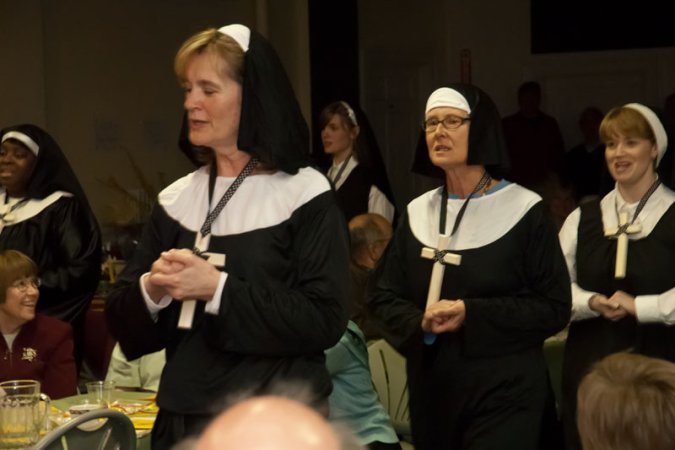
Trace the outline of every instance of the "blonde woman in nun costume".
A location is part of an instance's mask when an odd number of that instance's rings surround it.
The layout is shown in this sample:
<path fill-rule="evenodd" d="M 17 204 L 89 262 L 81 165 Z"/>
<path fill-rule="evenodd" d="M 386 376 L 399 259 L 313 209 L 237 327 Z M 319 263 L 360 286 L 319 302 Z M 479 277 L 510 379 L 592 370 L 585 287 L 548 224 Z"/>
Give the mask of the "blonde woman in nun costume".
<path fill-rule="evenodd" d="M 443 185 L 409 202 L 381 265 L 377 268 L 375 285 L 369 301 L 380 321 L 396 339 L 391 342 L 407 359 L 412 433 L 416 450 L 473 449 L 529 449 L 548 448 L 543 431 L 553 413 L 547 367 L 542 351 L 543 340 L 561 330 L 569 319 L 571 301 L 569 279 L 557 236 L 539 196 L 519 185 L 495 178 L 507 162 L 499 115 L 493 101 L 476 86 L 453 84 L 435 90 L 427 100 L 423 132 L 414 170 L 431 175 L 433 168 L 442 169 Z M 439 300 L 426 307 L 433 261 L 420 256 L 424 248 L 437 249 L 440 234 L 450 235 L 447 251 L 462 258 L 458 265 L 445 264 Z M 431 252 L 433 257 L 443 259 L 443 254 Z"/>
<path fill-rule="evenodd" d="M 190 37 L 176 54 L 175 71 L 184 89 L 190 143 L 204 151 L 206 164 L 163 190 L 135 253 L 107 303 L 108 321 L 128 360 L 166 347 L 166 360 L 157 397 L 159 413 L 153 429 L 152 448 L 166 450 L 185 437 L 199 432 L 219 411 L 225 397 L 247 390 L 258 393 L 281 381 L 298 379 L 315 393 L 317 404 L 326 407 L 332 383 L 325 365 L 324 350 L 336 344 L 347 326 L 348 230 L 326 176 L 308 166 L 309 133 L 288 80 L 276 53 L 261 35 L 240 24 L 209 29 Z"/>
<path fill-rule="evenodd" d="M 581 379 L 594 363 L 612 353 L 626 350 L 675 362 L 675 282 L 672 266 L 675 259 L 675 193 L 660 182 L 656 170 L 668 146 L 667 134 L 661 122 L 652 110 L 638 102 L 611 109 L 600 124 L 600 137 L 605 146 L 605 157 L 609 173 L 616 182 L 615 188 L 602 199 L 583 204 L 569 215 L 560 231 L 560 239 L 571 277 L 573 301 L 572 318 L 564 356 L 562 385 L 563 399 L 562 407 L 567 449 L 581 449 L 575 421 L 577 390 Z M 624 258 L 617 254 L 620 216 L 624 216 L 627 223 Z"/>

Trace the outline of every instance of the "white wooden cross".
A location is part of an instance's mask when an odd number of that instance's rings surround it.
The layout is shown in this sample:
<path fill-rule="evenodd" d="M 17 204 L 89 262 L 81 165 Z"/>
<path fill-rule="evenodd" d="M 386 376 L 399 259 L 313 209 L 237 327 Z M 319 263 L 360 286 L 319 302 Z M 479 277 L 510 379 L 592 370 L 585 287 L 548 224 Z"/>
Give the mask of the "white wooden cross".
<path fill-rule="evenodd" d="M 200 256 L 205 258 L 207 262 L 220 269 L 224 268 L 226 255 L 225 254 L 206 252 L 202 250 L 208 248 L 210 238 L 210 234 L 204 237 L 198 231 L 195 243 L 195 248 L 201 251 Z M 183 300 L 177 327 L 183 329 L 189 329 L 192 327 L 196 305 L 196 300 Z"/>
<path fill-rule="evenodd" d="M 426 305 L 426 308 L 440 300 L 440 295 L 445 268 L 446 264 L 460 265 L 461 261 L 461 255 L 449 253 L 447 249 L 450 237 L 450 235 L 440 234 L 437 249 L 426 247 L 422 248 L 421 253 L 421 257 L 432 260 L 434 260 L 429 287 Z"/>
<path fill-rule="evenodd" d="M 640 224 L 628 224 L 628 214 L 624 212 L 619 214 L 619 222 L 617 227 L 608 229 L 605 229 L 605 236 L 608 237 L 617 239 L 617 244 L 615 268 L 615 279 L 621 279 L 625 278 L 626 274 L 628 243 L 628 235 L 638 233 L 642 230 Z"/>

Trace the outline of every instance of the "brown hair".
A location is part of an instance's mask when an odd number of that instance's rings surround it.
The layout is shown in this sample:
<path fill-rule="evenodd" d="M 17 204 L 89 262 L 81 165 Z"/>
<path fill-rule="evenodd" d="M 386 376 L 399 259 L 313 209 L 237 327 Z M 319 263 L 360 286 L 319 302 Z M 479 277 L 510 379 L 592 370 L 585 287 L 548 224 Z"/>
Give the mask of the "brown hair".
<path fill-rule="evenodd" d="M 353 110 L 354 118 L 350 115 L 348 107 L 344 101 L 336 101 L 324 107 L 320 114 L 318 123 L 320 131 L 324 129 L 335 115 L 339 116 L 344 126 L 347 130 L 352 131 L 359 126 L 355 122 L 356 116 Z M 363 138 L 363 133 L 359 132 L 353 143 L 353 153 L 361 164 L 370 167 L 371 163 Z"/>
<path fill-rule="evenodd" d="M 244 72 L 244 52 L 240 45 L 231 37 L 218 31 L 216 28 L 210 28 L 195 34 L 186 40 L 182 45 L 175 56 L 174 65 L 175 73 L 181 82 L 185 79 L 188 65 L 192 57 L 203 54 L 211 55 L 218 71 L 224 76 L 231 78 L 241 84 L 243 80 Z M 227 63 L 227 68 L 222 64 L 223 60 Z"/>
<path fill-rule="evenodd" d="M 34 276 L 38 275 L 38 268 L 34 261 L 26 255 L 16 250 L 4 250 L 0 252 L 0 304 L 5 303 L 7 289 L 18 279 Z"/>
<path fill-rule="evenodd" d="M 656 138 L 650 125 L 642 114 L 634 109 L 622 106 L 611 109 L 604 117 L 600 125 L 599 134 L 601 141 L 605 144 L 619 133 L 627 136 L 640 138 L 649 140 L 656 145 Z"/>
<path fill-rule="evenodd" d="M 583 448 L 587 450 L 633 450 L 637 449 L 666 450 L 675 449 L 675 364 L 667 361 L 635 354 L 623 353 L 616 353 L 605 358 L 594 365 L 590 373 L 582 380 L 578 392 L 578 401 L 577 420 Z"/>

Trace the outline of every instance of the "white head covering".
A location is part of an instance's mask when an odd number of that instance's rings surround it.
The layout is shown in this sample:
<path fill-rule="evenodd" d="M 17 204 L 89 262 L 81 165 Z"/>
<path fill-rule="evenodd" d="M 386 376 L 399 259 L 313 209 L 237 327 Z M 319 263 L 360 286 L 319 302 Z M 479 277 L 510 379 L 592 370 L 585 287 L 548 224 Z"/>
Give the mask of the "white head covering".
<path fill-rule="evenodd" d="M 465 111 L 469 114 L 471 114 L 471 109 L 465 97 L 456 90 L 446 87 L 441 87 L 436 90 L 430 95 L 426 104 L 425 113 L 426 115 L 432 109 L 440 107 L 451 107 L 460 109 Z"/>
<path fill-rule="evenodd" d="M 358 122 L 354 111 L 348 103 L 344 101 L 340 101 L 341 104 L 347 111 L 349 118 L 354 126 L 358 126 Z"/>
<path fill-rule="evenodd" d="M 18 131 L 9 131 L 2 136 L 2 143 L 9 139 L 14 139 L 23 143 L 36 157 L 39 152 L 39 147 L 37 143 L 27 135 Z"/>
<path fill-rule="evenodd" d="M 230 25 L 224 26 L 218 29 L 219 32 L 228 36 L 234 39 L 240 46 L 244 52 L 248 52 L 250 37 L 250 29 L 244 25 L 238 24 L 232 24 Z"/>
<path fill-rule="evenodd" d="M 638 103 L 631 103 L 623 105 L 626 108 L 630 108 L 640 113 L 650 125 L 654 134 L 658 151 L 656 165 L 658 166 L 662 158 L 666 151 L 668 144 L 668 140 L 666 132 L 661 122 L 656 115 L 650 108 Z"/>

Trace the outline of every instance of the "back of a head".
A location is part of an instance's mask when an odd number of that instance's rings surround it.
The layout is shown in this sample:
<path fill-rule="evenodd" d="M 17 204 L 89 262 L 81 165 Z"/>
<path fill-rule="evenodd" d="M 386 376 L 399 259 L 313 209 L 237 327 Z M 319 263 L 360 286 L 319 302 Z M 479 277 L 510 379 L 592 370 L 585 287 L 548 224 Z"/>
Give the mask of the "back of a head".
<path fill-rule="evenodd" d="M 589 374 L 583 379 L 578 392 L 578 426 L 584 450 L 660 450 L 675 449 L 675 364 L 667 361 L 629 353 L 617 353 L 607 357 L 595 365 Z"/>
<path fill-rule="evenodd" d="M 196 444 L 196 450 L 339 450 L 344 448 L 339 435 L 324 417 L 309 407 L 297 401 L 279 396 L 261 396 L 245 400 L 229 408 L 214 420 L 207 428 Z"/>
<path fill-rule="evenodd" d="M 361 252 L 366 251 L 367 245 L 379 241 L 388 241 L 392 234 L 392 227 L 388 220 L 379 214 L 371 213 L 367 213 L 353 217 L 348 224 L 350 235 L 350 246 L 352 258 L 355 258 Z"/>

